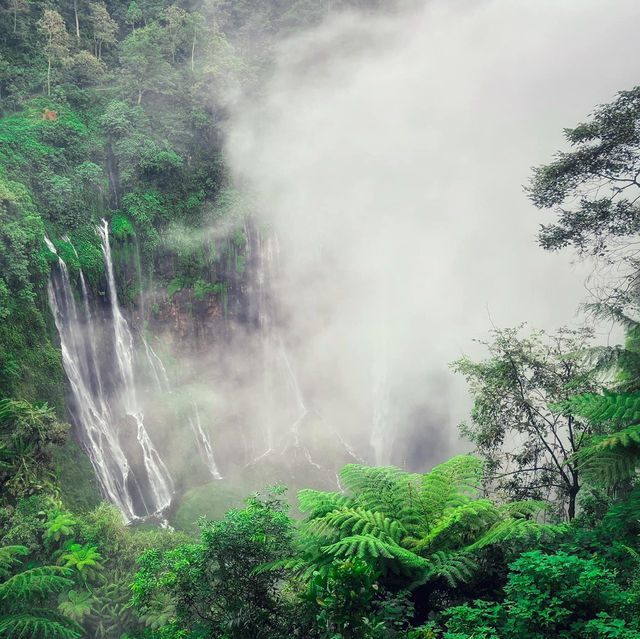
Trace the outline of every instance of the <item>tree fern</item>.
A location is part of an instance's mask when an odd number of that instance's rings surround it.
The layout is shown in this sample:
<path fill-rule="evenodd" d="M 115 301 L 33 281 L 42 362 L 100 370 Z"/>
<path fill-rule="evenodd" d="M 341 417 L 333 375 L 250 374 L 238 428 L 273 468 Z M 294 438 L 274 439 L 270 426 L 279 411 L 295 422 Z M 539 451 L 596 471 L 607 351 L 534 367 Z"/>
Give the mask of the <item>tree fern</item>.
<path fill-rule="evenodd" d="M 0 617 L 0 636 L 7 639 L 76 639 L 84 634 L 83 628 L 74 621 L 65 616 L 46 609 L 38 609 Z"/>
<path fill-rule="evenodd" d="M 484 467 L 483 462 L 470 456 L 460 456 L 436 467 L 426 475 L 411 474 L 396 467 L 370 467 L 353 464 L 346 466 L 339 475 L 344 491 L 335 493 L 304 491 L 300 493 L 301 510 L 309 512 L 301 527 L 301 553 L 297 560 L 288 562 L 287 567 L 308 579 L 315 571 L 325 573 L 333 562 L 354 556 L 366 561 L 385 576 L 401 575 L 410 578 L 413 583 L 421 583 L 432 577 L 442 576 L 450 583 L 468 579 L 475 564 L 471 555 L 482 538 L 491 533 L 493 542 L 487 537 L 484 544 L 497 543 L 519 535 L 524 536 L 538 525 L 532 517 L 537 507 L 524 503 L 510 509 L 499 508 L 489 500 L 477 498 Z"/>
<path fill-rule="evenodd" d="M 359 506 L 368 510 L 378 511 L 396 519 L 405 520 L 413 518 L 415 514 L 414 506 L 412 498 L 419 486 L 422 476 L 408 473 L 399 468 L 393 467 L 371 467 L 354 464 L 349 464 L 340 471 L 340 483 L 348 490 L 352 492 L 355 502 Z"/>
<path fill-rule="evenodd" d="M 471 498 L 477 495 L 480 489 L 485 465 L 483 461 L 471 456 L 459 455 L 434 468 L 431 472 L 424 476 L 421 487 L 420 496 L 423 512 L 442 512 L 446 508 L 455 507 L 468 502 Z"/>
<path fill-rule="evenodd" d="M 0 577 L 4 577 L 10 574 L 10 569 L 15 566 L 21 563 L 17 556 L 25 556 L 29 554 L 29 549 L 23 546 L 14 545 L 10 546 L 0 547 Z"/>
<path fill-rule="evenodd" d="M 17 555 L 26 556 L 29 550 L 20 546 L 0 547 L 0 566 L 5 579 L 0 585 L 0 636 L 10 638 L 31 639 L 74 639 L 84 633 L 82 628 L 72 619 L 58 612 L 41 606 L 51 595 L 62 592 L 74 584 L 68 577 L 70 570 L 60 566 L 46 566 L 36 567 L 8 576 L 12 567 L 19 563 Z"/>
<path fill-rule="evenodd" d="M 392 542 L 386 542 L 370 535 L 351 535 L 341 539 L 337 542 L 322 548 L 323 552 L 333 558 L 345 558 L 351 556 L 356 556 L 379 568 L 385 574 L 397 574 L 405 576 L 413 575 L 415 577 L 422 576 L 427 577 L 429 573 L 429 562 L 415 553 Z"/>

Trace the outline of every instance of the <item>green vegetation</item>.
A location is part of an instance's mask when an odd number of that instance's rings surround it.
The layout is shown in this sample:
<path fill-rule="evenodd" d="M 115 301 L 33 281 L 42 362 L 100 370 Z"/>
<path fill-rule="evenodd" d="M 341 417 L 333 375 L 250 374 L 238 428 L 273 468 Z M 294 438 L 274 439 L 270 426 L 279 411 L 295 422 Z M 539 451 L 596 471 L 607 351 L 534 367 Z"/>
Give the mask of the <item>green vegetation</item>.
<path fill-rule="evenodd" d="M 591 120 L 565 132 L 572 149 L 535 171 L 528 192 L 536 207 L 555 210 L 559 220 L 542 228 L 539 241 L 547 250 L 569 246 L 624 267 L 626 275 L 594 308 L 622 323 L 628 336 L 624 347 L 592 348 L 588 331 L 521 336 L 517 329 L 494 330 L 483 362 L 462 358 L 452 366 L 467 379 L 474 397 L 473 415 L 461 430 L 476 450 L 443 462 L 424 475 L 351 463 L 340 471 L 340 491 L 299 491 L 300 522 L 291 518 L 281 487 L 242 500 L 247 489 L 240 478 L 189 489 L 171 517 L 176 530 L 124 525 L 117 509 L 101 501 L 89 463 L 69 436 L 64 404 L 65 380 L 45 286 L 56 257 L 42 243 L 47 233 L 76 281 L 82 272 L 95 297 L 104 294 L 103 259 L 95 227 L 102 217 L 110 221 L 121 300 L 133 304 L 148 276 L 157 296 L 145 312 L 159 316 L 164 305 L 181 304 L 190 313 L 216 299 L 225 318 L 249 262 L 244 225 L 252 210 L 244 195 L 232 188 L 222 149 L 223 93 L 237 83 L 251 84 L 268 61 L 276 37 L 319 21 L 328 9 L 343 6 L 382 9 L 378 0 L 279 0 L 153 1 L 9 0 L 0 10 L 0 351 L 0 633 L 3 637 L 124 639 L 279 638 L 365 639 L 640 638 L 640 325 L 638 321 L 637 256 L 631 246 L 639 228 L 640 88 L 620 93 L 615 102 L 598 108 Z"/>

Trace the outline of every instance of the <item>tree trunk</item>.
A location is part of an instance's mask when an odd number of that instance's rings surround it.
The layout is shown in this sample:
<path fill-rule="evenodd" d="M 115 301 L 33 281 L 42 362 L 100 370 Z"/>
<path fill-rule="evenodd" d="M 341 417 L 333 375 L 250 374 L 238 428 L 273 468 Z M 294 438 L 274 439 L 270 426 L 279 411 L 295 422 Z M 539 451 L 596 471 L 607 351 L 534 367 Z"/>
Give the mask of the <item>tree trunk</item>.
<path fill-rule="evenodd" d="M 141 89 L 140 88 L 138 92 L 137 105 L 141 105 L 142 96 L 143 94 L 143 90 Z"/>
<path fill-rule="evenodd" d="M 197 32 L 197 31 L 194 25 L 194 27 L 194 31 L 192 44 L 191 55 L 191 71 L 193 74 L 194 70 L 194 60 Z"/>
<path fill-rule="evenodd" d="M 50 85 L 51 65 L 51 56 L 49 56 L 48 59 L 47 80 L 47 94 L 50 98 Z"/>
<path fill-rule="evenodd" d="M 17 25 L 17 9 L 18 8 L 14 9 L 14 26 L 13 31 L 14 35 L 16 33 Z"/>
<path fill-rule="evenodd" d="M 579 486 L 576 481 L 570 488 L 569 492 L 568 513 L 568 520 L 572 521 L 576 514 L 576 503 L 577 497 L 579 490 Z"/>

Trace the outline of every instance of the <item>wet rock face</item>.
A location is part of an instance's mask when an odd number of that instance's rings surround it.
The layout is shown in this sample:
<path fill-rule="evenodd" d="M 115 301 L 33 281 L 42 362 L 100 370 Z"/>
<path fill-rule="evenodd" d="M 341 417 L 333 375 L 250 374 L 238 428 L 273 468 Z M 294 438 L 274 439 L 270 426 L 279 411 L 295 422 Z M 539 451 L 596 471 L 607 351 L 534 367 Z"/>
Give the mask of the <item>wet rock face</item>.
<path fill-rule="evenodd" d="M 176 292 L 168 299 L 166 286 L 155 290 L 155 298 L 160 301 L 154 303 L 149 319 L 149 327 L 154 336 L 167 346 L 177 358 L 182 354 L 198 354 L 209 348 L 220 340 L 225 331 L 224 321 L 223 304 L 219 294 L 207 293 L 202 300 L 196 299 L 193 287 L 184 288 Z"/>

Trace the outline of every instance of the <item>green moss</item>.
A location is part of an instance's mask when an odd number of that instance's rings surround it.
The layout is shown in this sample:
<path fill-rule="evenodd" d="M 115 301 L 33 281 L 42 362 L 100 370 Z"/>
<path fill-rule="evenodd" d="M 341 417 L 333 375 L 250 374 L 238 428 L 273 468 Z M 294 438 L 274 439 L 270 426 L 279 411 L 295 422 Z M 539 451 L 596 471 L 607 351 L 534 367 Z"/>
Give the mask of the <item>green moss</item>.
<path fill-rule="evenodd" d="M 236 507 L 240 507 L 251 488 L 238 478 L 231 480 L 222 480 L 209 483 L 190 490 L 184 495 L 180 506 L 171 520 L 171 524 L 178 530 L 193 534 L 197 534 L 200 529 L 196 524 L 197 520 L 204 515 L 208 518 L 214 520 L 222 519 L 227 510 Z"/>
<path fill-rule="evenodd" d="M 73 440 L 69 439 L 63 447 L 56 447 L 54 454 L 54 461 L 56 465 L 56 472 L 63 502 L 67 508 L 75 512 L 86 512 L 99 506 L 101 499 L 94 472 L 89 460 Z"/>
<path fill-rule="evenodd" d="M 194 290 L 194 297 L 198 300 L 202 300 L 209 294 L 215 292 L 215 285 L 202 279 L 199 279 L 194 282 L 193 288 Z"/>
<path fill-rule="evenodd" d="M 183 288 L 186 284 L 184 278 L 180 277 L 176 277 L 170 282 L 167 288 L 167 299 L 171 299 L 172 296 Z"/>
<path fill-rule="evenodd" d="M 226 320 L 228 316 L 228 284 L 225 282 L 220 282 L 215 284 L 213 288 L 213 292 L 220 295 L 223 307 L 223 314 Z"/>
<path fill-rule="evenodd" d="M 111 220 L 111 228 L 113 236 L 117 239 L 124 239 L 128 237 L 133 237 L 135 234 L 134 227 L 127 217 L 120 213 L 116 213 Z"/>

